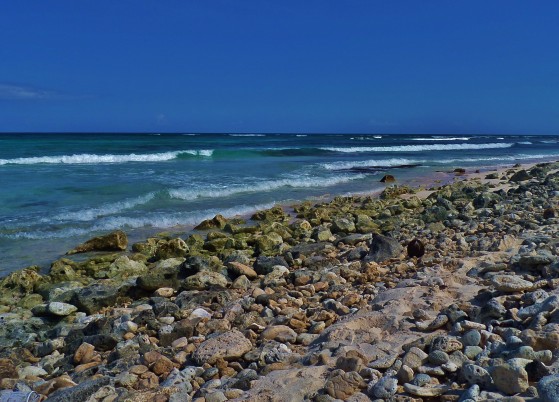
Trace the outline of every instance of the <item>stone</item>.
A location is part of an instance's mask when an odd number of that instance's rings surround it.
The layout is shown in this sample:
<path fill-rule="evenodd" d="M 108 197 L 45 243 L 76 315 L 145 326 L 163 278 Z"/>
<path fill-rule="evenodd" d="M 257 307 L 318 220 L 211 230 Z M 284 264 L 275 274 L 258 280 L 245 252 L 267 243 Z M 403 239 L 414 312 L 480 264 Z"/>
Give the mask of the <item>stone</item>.
<path fill-rule="evenodd" d="M 379 380 L 369 389 L 368 394 L 373 397 L 376 398 L 388 399 L 392 397 L 396 393 L 397 389 L 398 383 L 397 379 L 393 377 L 383 377 Z"/>
<path fill-rule="evenodd" d="M 436 397 L 442 395 L 450 389 L 450 387 L 445 385 L 429 387 L 423 387 L 408 383 L 406 383 L 403 387 L 405 391 L 412 395 L 429 398 L 432 397 Z"/>
<path fill-rule="evenodd" d="M 534 286 L 533 283 L 523 279 L 519 276 L 515 275 L 496 275 L 491 278 L 491 283 L 497 290 L 502 292 L 509 293 L 532 290 Z"/>
<path fill-rule="evenodd" d="M 556 374 L 552 375 L 546 376 L 539 380 L 537 387 L 538 393 L 540 398 L 542 402 L 555 402 L 559 401 L 559 375 Z"/>
<path fill-rule="evenodd" d="M 380 182 L 385 183 L 394 183 L 396 180 L 394 176 L 392 175 L 385 175 L 381 178 Z"/>
<path fill-rule="evenodd" d="M 474 329 L 467 331 L 466 333 L 462 335 L 461 341 L 464 346 L 477 346 L 480 344 L 481 340 L 481 335 L 479 331 Z"/>
<path fill-rule="evenodd" d="M 469 385 L 477 384 L 481 385 L 483 388 L 487 388 L 493 383 L 493 379 L 488 371 L 482 367 L 474 364 L 466 364 L 462 367 L 461 374 L 466 381 Z"/>
<path fill-rule="evenodd" d="M 415 370 L 426 363 L 428 359 L 428 354 L 416 347 L 412 347 L 407 352 L 402 360 L 402 364 L 407 366 L 414 370 Z"/>
<path fill-rule="evenodd" d="M 392 238 L 378 234 L 374 234 L 371 241 L 369 254 L 365 258 L 366 261 L 382 262 L 388 259 L 398 257 L 402 251 L 402 247 L 398 241 Z"/>
<path fill-rule="evenodd" d="M 355 224 L 352 220 L 345 218 L 337 218 L 333 220 L 332 225 L 330 229 L 333 233 L 350 233 L 355 232 L 356 229 Z"/>
<path fill-rule="evenodd" d="M 197 230 L 205 230 L 214 229 L 216 228 L 223 229 L 227 223 L 227 220 L 222 215 L 218 214 L 219 215 L 214 216 L 214 218 L 202 221 L 202 222 L 193 229 Z"/>
<path fill-rule="evenodd" d="M 524 367 L 514 363 L 513 360 L 521 360 L 519 359 L 512 359 L 504 364 L 490 367 L 490 373 L 496 387 L 502 392 L 508 395 L 512 395 L 524 392 L 529 386 L 529 382 L 528 375 Z"/>
<path fill-rule="evenodd" d="M 89 314 L 94 314 L 104 307 L 114 306 L 118 297 L 126 292 L 131 287 L 128 283 L 120 286 L 106 285 L 100 283 L 96 283 L 87 287 L 77 290 L 72 299 L 72 304 L 78 307 L 79 311 L 83 311 Z"/>
<path fill-rule="evenodd" d="M 162 355 L 158 352 L 154 351 L 151 351 L 144 354 L 143 359 L 145 365 L 153 371 L 156 375 L 161 376 L 161 375 L 166 376 L 174 369 L 174 365 L 170 359 Z"/>
<path fill-rule="evenodd" d="M 248 266 L 244 264 L 237 262 L 234 261 L 232 262 L 227 263 L 228 270 L 234 277 L 238 277 L 243 275 L 252 280 L 253 279 L 257 279 L 258 275 L 255 270 Z"/>
<path fill-rule="evenodd" d="M 360 387 L 364 382 L 362 378 L 358 373 L 354 372 L 347 373 L 341 370 L 337 370 L 332 373 L 333 374 L 326 382 L 324 388 L 326 393 L 332 397 L 345 400 L 358 391 Z"/>
<path fill-rule="evenodd" d="M 555 209 L 550 207 L 551 208 L 546 208 L 543 213 L 543 217 L 544 219 L 548 219 L 555 218 L 556 216 L 556 214 Z"/>
<path fill-rule="evenodd" d="M 94 346 L 88 343 L 84 342 L 78 348 L 74 354 L 74 358 L 73 359 L 74 363 L 78 364 L 82 364 L 89 363 L 92 359 L 94 355 L 94 350 L 95 350 Z"/>
<path fill-rule="evenodd" d="M 286 343 L 295 343 L 297 338 L 297 334 L 294 330 L 287 326 L 283 325 L 275 325 L 267 328 L 262 332 L 261 337 L 264 340 L 275 340 L 279 342 Z"/>
<path fill-rule="evenodd" d="M 180 238 L 176 238 L 166 241 L 162 241 L 158 243 L 155 253 L 155 258 L 159 260 L 164 260 L 174 258 L 179 258 L 184 257 L 188 254 L 189 250 L 188 246 L 184 240 Z"/>
<path fill-rule="evenodd" d="M 52 302 L 50 303 L 49 303 L 47 308 L 49 313 L 56 316 L 67 316 L 77 311 L 78 309 L 77 307 L 71 304 L 59 302 Z"/>
<path fill-rule="evenodd" d="M 414 239 L 408 243 L 407 248 L 407 253 L 408 257 L 413 258 L 413 257 L 420 258 L 425 254 L 425 247 L 423 243 L 419 240 L 416 238 Z"/>
<path fill-rule="evenodd" d="M 432 364 L 436 365 L 440 365 L 448 363 L 450 359 L 448 354 L 445 352 L 441 350 L 435 350 L 431 352 L 430 352 L 428 356 L 428 361 Z"/>
<path fill-rule="evenodd" d="M 122 231 L 118 230 L 106 235 L 93 238 L 79 245 L 74 249 L 67 252 L 68 255 L 72 254 L 81 253 L 92 251 L 122 251 L 126 250 L 128 244 L 128 240 L 126 234 Z"/>
<path fill-rule="evenodd" d="M 5 378 L 18 378 L 18 373 L 16 367 L 11 360 L 2 358 L 0 358 L 0 379 Z"/>
<path fill-rule="evenodd" d="M 212 364 L 218 359 L 221 358 L 228 361 L 231 360 L 236 360 L 252 349 L 252 343 L 240 332 L 234 329 L 202 342 L 192 355 L 193 360 L 199 364 L 207 363 Z"/>
<path fill-rule="evenodd" d="M 109 384 L 111 379 L 108 377 L 100 377 L 102 378 L 90 379 L 82 382 L 78 385 L 58 390 L 49 395 L 48 402 L 66 402 L 85 401 L 100 388 Z"/>
<path fill-rule="evenodd" d="M 511 182 L 517 182 L 529 180 L 533 177 L 526 171 L 526 170 L 522 169 L 512 175 L 510 179 Z"/>
<path fill-rule="evenodd" d="M 42 277 L 39 273 L 40 267 L 31 267 L 22 270 L 13 272 L 8 275 L 0 280 L 0 289 L 7 289 L 12 290 L 23 293 L 31 293 L 36 285 L 42 281 Z"/>
<path fill-rule="evenodd" d="M 201 271 L 191 276 L 190 276 L 183 281 L 183 287 L 188 290 L 203 290 L 212 287 L 219 287 L 223 288 L 227 287 L 228 283 L 227 278 L 221 274 L 216 272 L 208 271 Z"/>

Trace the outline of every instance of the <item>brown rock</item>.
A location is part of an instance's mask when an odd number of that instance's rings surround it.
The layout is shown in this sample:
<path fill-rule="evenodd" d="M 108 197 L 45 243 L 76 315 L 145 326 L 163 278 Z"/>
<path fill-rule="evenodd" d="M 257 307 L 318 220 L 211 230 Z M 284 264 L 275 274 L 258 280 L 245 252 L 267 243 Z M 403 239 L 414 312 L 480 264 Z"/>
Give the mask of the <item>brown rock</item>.
<path fill-rule="evenodd" d="M 287 342 L 294 343 L 297 337 L 297 335 L 295 331 L 287 326 L 283 325 L 275 325 L 267 328 L 263 331 L 261 335 L 261 339 L 268 340 L 275 340 L 279 342 L 285 343 Z"/>
<path fill-rule="evenodd" d="M 56 390 L 71 387 L 78 385 L 71 380 L 71 379 L 67 374 L 63 374 L 62 376 L 55 378 L 40 384 L 34 388 L 34 391 L 40 394 L 48 396 Z"/>
<path fill-rule="evenodd" d="M 235 329 L 202 342 L 192 355 L 192 359 L 199 364 L 207 363 L 212 364 L 219 358 L 222 358 L 229 361 L 239 358 L 252 349 L 252 344 L 242 333 Z"/>
<path fill-rule="evenodd" d="M 249 279 L 255 279 L 259 276 L 258 275 L 252 268 L 248 266 L 238 262 L 230 262 L 226 265 L 228 265 L 228 271 L 235 275 L 236 276 L 240 276 L 244 275 Z"/>
<path fill-rule="evenodd" d="M 364 386 L 364 380 L 357 372 L 351 372 L 347 373 L 340 370 L 333 371 L 333 376 L 327 381 L 324 388 L 327 394 L 335 398 L 346 400 Z"/>
<path fill-rule="evenodd" d="M 129 372 L 136 375 L 140 375 L 150 370 L 147 367 L 143 365 L 134 365 L 136 366 L 132 366 L 129 370 Z"/>
<path fill-rule="evenodd" d="M 172 361 L 158 352 L 154 351 L 151 351 L 144 354 L 143 359 L 144 364 L 148 367 L 157 375 L 162 375 L 167 376 L 174 367 Z"/>
<path fill-rule="evenodd" d="M 92 362 L 86 363 L 78 365 L 74 370 L 75 373 L 79 373 L 89 369 L 100 365 L 102 363 L 98 361 L 94 361 Z"/>
<path fill-rule="evenodd" d="M 92 359 L 94 355 L 94 346 L 88 343 L 84 342 L 79 346 L 74 355 L 74 363 L 79 364 L 85 364 L 91 362 Z"/>
<path fill-rule="evenodd" d="M 93 251 L 122 251 L 126 250 L 128 244 L 128 240 L 126 234 L 122 231 L 118 230 L 107 235 L 96 237 L 89 240 L 79 245 L 75 248 L 66 254 L 73 254 L 86 252 Z"/>
<path fill-rule="evenodd" d="M 411 241 L 410 242 L 407 247 L 407 253 L 409 257 L 414 257 L 421 258 L 425 253 L 425 247 L 421 241 L 416 238 Z"/>
<path fill-rule="evenodd" d="M 0 378 L 18 378 L 18 373 L 16 367 L 12 362 L 11 360 L 7 359 L 0 359 Z"/>
<path fill-rule="evenodd" d="M 380 181 L 380 182 L 385 183 L 392 183 L 396 181 L 395 177 L 392 175 L 385 175 Z"/>
<path fill-rule="evenodd" d="M 153 389 L 158 387 L 159 385 L 159 379 L 156 374 L 149 371 L 147 371 L 141 375 L 138 384 L 140 389 Z"/>

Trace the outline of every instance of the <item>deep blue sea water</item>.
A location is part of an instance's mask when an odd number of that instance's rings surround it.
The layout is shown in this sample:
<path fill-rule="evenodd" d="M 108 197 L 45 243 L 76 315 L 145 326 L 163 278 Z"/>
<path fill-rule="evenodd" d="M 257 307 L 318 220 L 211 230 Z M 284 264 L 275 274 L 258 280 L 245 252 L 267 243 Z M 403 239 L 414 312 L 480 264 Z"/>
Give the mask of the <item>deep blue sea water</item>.
<path fill-rule="evenodd" d="M 386 172 L 395 175 L 401 182 L 413 184 L 416 179 L 437 170 L 451 170 L 456 167 L 471 169 L 559 158 L 559 136 L 480 136 L 284 134 L 0 134 L 0 276 L 31 264 L 46 265 L 80 242 L 92 236 L 123 228 L 133 239 L 167 230 L 183 233 L 202 220 L 221 213 L 227 216 L 250 214 L 254 210 L 325 195 L 367 193 L 383 188 L 379 180 Z"/>

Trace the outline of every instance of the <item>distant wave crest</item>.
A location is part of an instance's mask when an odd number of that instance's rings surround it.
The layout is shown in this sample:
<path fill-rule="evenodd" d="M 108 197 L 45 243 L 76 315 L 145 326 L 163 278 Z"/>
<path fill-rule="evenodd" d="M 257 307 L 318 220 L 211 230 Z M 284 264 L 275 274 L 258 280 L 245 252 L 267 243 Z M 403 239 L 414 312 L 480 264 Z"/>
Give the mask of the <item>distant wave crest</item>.
<path fill-rule="evenodd" d="M 446 144 L 412 145 L 377 147 L 325 147 L 320 149 L 332 152 L 350 153 L 367 152 L 411 152 L 434 151 L 459 150 L 493 149 L 494 148 L 507 148 L 512 147 L 515 143 L 498 143 L 476 144 L 471 144 L 466 143 L 462 144 Z"/>
<path fill-rule="evenodd" d="M 388 167 L 410 165 L 420 163 L 422 163 L 422 161 L 413 160 L 401 158 L 391 158 L 393 159 L 381 160 L 351 161 L 347 162 L 344 161 L 328 163 L 325 163 L 321 165 L 324 169 L 329 170 L 345 170 L 349 169 L 356 168 L 379 167 L 377 168 Z"/>
<path fill-rule="evenodd" d="M 353 180 L 365 178 L 365 175 L 353 175 L 349 176 L 342 176 L 326 178 L 309 178 L 281 179 L 271 180 L 248 186 L 239 186 L 201 190 L 197 189 L 188 189 L 184 188 L 178 189 L 173 189 L 168 191 L 171 198 L 186 200 L 193 200 L 201 198 L 218 198 L 230 196 L 237 194 L 244 193 L 270 191 L 284 187 L 301 188 L 319 188 L 332 186 L 349 182 Z"/>
<path fill-rule="evenodd" d="M 471 139 L 471 137 L 429 137 L 427 138 L 413 138 L 410 140 L 415 141 L 467 141 Z"/>
<path fill-rule="evenodd" d="M 91 164 L 114 163 L 139 162 L 158 162 L 171 160 L 175 159 L 181 155 L 188 155 L 208 157 L 212 156 L 214 150 L 183 150 L 149 154 L 106 154 L 102 155 L 94 154 L 82 154 L 51 156 L 47 156 L 7 159 L 0 159 L 0 165 L 14 164 L 15 165 L 52 164 Z"/>

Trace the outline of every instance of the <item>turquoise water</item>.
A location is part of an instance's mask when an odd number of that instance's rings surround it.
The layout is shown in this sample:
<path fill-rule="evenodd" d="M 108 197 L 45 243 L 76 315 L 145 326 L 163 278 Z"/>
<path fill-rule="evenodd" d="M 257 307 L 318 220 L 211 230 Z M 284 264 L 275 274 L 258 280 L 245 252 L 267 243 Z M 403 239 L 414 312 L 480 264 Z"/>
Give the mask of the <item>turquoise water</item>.
<path fill-rule="evenodd" d="M 446 170 L 456 167 L 475 168 L 540 160 L 553 160 L 559 156 L 559 136 L 454 136 L 396 135 L 176 134 L 0 134 L 0 275 L 31 264 L 45 265 L 86 238 L 120 228 L 136 238 L 166 230 L 185 231 L 197 223 L 218 213 L 226 215 L 247 214 L 255 210 L 327 194 L 370 193 L 383 187 L 378 181 L 383 174 L 390 173 L 402 181 L 413 183 L 414 179 L 436 170 Z"/>

